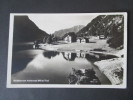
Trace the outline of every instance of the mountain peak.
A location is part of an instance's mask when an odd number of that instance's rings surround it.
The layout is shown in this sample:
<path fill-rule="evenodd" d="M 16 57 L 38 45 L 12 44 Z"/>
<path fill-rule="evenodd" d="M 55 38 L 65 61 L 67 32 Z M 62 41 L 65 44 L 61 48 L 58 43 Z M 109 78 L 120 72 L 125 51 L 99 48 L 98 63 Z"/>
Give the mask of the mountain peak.
<path fill-rule="evenodd" d="M 70 28 L 62 29 L 54 32 L 53 34 L 57 37 L 63 37 L 66 33 L 71 32 L 75 32 L 76 33 L 77 32 L 85 26 L 83 25 L 77 25 L 75 26 L 74 26 Z"/>

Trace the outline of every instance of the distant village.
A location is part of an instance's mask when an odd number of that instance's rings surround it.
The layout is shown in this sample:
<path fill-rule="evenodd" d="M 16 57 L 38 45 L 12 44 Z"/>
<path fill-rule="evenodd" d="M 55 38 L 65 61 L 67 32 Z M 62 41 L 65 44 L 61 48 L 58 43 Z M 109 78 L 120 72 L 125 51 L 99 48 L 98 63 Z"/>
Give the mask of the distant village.
<path fill-rule="evenodd" d="M 77 42 L 80 43 L 89 43 L 89 40 L 90 36 L 84 36 L 80 37 L 82 36 L 77 36 L 74 32 L 71 32 L 67 33 L 61 38 L 54 37 L 54 34 L 52 38 L 53 42 L 56 41 L 61 40 L 67 43 Z M 105 39 L 105 35 L 100 35 L 96 37 L 98 38 L 96 39 Z"/>
<path fill-rule="evenodd" d="M 89 43 L 89 41 L 90 37 L 93 37 L 91 36 L 78 36 L 73 32 L 69 32 L 67 33 L 62 37 L 55 37 L 54 34 L 47 36 L 46 36 L 42 39 L 41 39 L 34 41 L 35 47 L 36 49 L 38 47 L 40 43 L 47 44 L 54 44 L 58 42 L 63 43 L 74 43 L 72 42 L 81 43 Z M 101 35 L 95 36 L 95 38 L 100 39 L 104 39 L 107 37 L 103 34 Z"/>

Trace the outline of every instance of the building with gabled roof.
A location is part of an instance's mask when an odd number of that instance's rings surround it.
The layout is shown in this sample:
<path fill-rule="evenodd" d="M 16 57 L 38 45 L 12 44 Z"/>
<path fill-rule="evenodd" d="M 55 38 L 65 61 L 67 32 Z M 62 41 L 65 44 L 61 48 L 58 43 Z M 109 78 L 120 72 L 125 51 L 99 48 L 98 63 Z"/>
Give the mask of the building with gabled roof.
<path fill-rule="evenodd" d="M 70 32 L 68 33 L 63 36 L 63 40 L 68 43 L 76 42 L 76 34 L 74 32 Z"/>

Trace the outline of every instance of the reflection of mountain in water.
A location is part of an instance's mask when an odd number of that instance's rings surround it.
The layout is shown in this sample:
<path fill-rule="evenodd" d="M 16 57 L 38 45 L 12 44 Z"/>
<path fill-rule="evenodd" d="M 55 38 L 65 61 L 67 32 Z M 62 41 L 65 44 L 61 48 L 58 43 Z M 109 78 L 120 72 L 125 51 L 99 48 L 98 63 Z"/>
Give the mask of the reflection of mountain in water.
<path fill-rule="evenodd" d="M 47 51 L 43 53 L 44 56 L 50 59 L 53 57 L 54 57 L 59 54 L 59 52 L 53 51 Z"/>
<path fill-rule="evenodd" d="M 64 59 L 68 61 L 75 61 L 75 59 L 80 60 L 77 62 L 83 62 L 83 59 L 85 59 L 90 62 L 90 61 L 93 62 L 106 59 L 115 58 L 117 57 L 109 55 L 94 54 L 88 54 L 81 52 L 75 53 L 67 52 L 63 52 L 61 53 Z M 33 59 L 30 58 L 26 58 L 22 60 L 22 59 L 13 58 L 12 66 L 13 66 L 12 70 L 12 74 L 19 71 L 24 69 L 28 63 Z M 59 52 L 53 51 L 47 51 L 43 53 L 43 56 L 49 59 L 53 59 L 52 58 L 57 56 L 58 54 L 59 56 Z"/>
<path fill-rule="evenodd" d="M 24 69 L 25 67 L 26 69 L 27 64 L 33 59 L 31 58 L 26 58 L 22 60 L 23 59 L 15 58 L 17 59 L 13 59 L 12 62 L 12 66 L 13 66 L 12 70 L 12 74 L 13 74 Z"/>
<path fill-rule="evenodd" d="M 102 85 L 103 84 L 111 84 L 109 80 L 106 77 L 106 76 L 101 73 L 93 64 L 94 63 L 88 60 L 90 59 L 86 59 L 87 55 L 86 53 L 80 52 L 76 53 L 72 53 L 68 52 L 60 53 L 56 51 L 43 51 L 39 53 L 31 59 L 28 60 L 28 56 L 25 58 L 22 57 L 18 59 L 18 58 L 14 56 L 13 61 L 12 76 L 12 83 L 15 84 L 19 84 L 15 82 L 13 82 L 13 80 L 17 79 L 24 80 L 31 80 L 46 79 L 50 81 L 48 82 L 43 82 L 39 84 L 69 84 L 67 77 L 72 71 L 72 69 L 77 69 L 73 72 L 78 75 L 78 73 L 82 72 L 79 83 L 82 84 L 89 84 L 90 81 L 90 84 L 100 84 L 98 80 L 99 79 Z M 23 84 L 37 84 L 33 82 L 30 83 L 26 82 L 27 83 L 20 82 Z M 86 70 L 86 69 L 90 70 L 89 73 L 87 75 L 87 72 L 81 70 Z M 26 52 L 27 55 L 29 52 L 28 52 L 23 51 L 24 56 Z M 32 54 L 32 55 L 34 54 L 36 50 L 35 51 L 33 50 L 34 51 Z M 92 68 L 94 71 L 91 70 Z M 76 71 L 77 70 L 79 71 Z"/>

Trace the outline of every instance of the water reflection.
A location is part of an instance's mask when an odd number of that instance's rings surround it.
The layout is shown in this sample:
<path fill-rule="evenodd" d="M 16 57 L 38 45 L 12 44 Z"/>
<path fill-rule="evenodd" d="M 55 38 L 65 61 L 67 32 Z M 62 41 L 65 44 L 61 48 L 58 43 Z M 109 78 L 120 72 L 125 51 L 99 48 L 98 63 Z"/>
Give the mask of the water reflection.
<path fill-rule="evenodd" d="M 86 54 L 82 52 L 81 53 L 79 52 L 75 54 L 78 56 L 76 57 L 81 58 L 85 58 L 86 56 Z"/>
<path fill-rule="evenodd" d="M 76 57 L 76 53 L 67 52 L 63 52 L 62 54 L 64 58 L 65 59 L 69 61 L 74 61 Z"/>
<path fill-rule="evenodd" d="M 33 58 L 22 59 L 24 60 L 17 58 L 16 58 L 12 60 L 12 66 L 13 66 L 11 74 L 12 73 L 13 74 L 24 69 L 27 65 L 32 59 Z"/>
<path fill-rule="evenodd" d="M 80 69 L 78 70 L 74 68 L 72 68 L 72 72 L 69 74 L 68 78 L 69 84 L 101 84 L 101 83 L 99 79 L 95 74 L 95 71 L 92 69 Z"/>
<path fill-rule="evenodd" d="M 93 54 L 87 54 L 83 52 L 71 53 L 73 52 L 65 52 L 49 51 L 45 51 L 42 53 L 40 53 L 35 56 L 34 57 L 33 59 L 28 62 L 25 63 L 27 63 L 26 66 L 23 62 L 24 59 L 22 58 L 18 60 L 21 60 L 20 65 L 25 67 L 26 68 L 22 69 L 15 73 L 12 73 L 12 80 L 12 84 L 19 84 L 19 83 L 14 82 L 13 80 L 17 79 L 22 80 L 35 80 L 39 79 L 43 80 L 47 80 L 49 81 L 44 81 L 40 83 L 36 82 L 20 82 L 20 84 L 104 84 L 111 84 L 109 80 L 105 77 L 105 75 L 100 72 L 98 68 L 93 65 L 93 61 L 95 61 L 103 59 L 107 59 L 108 57 L 103 55 Z M 17 61 L 14 57 L 13 60 L 13 65 L 12 69 L 17 68 L 14 63 Z M 35 50 L 34 52 L 30 51 L 30 52 L 35 53 Z"/>
<path fill-rule="evenodd" d="M 86 59 L 89 61 L 95 62 L 96 61 L 104 60 L 113 58 L 117 58 L 117 56 L 113 55 L 107 55 L 103 54 L 89 53 L 90 54 L 86 54 Z"/>
<path fill-rule="evenodd" d="M 46 57 L 50 59 L 56 56 L 57 55 L 59 55 L 59 52 L 53 51 L 48 51 L 43 53 L 44 57 Z"/>
<path fill-rule="evenodd" d="M 69 52 L 63 52 L 62 54 L 64 58 L 65 59 L 69 61 L 74 61 L 76 57 L 77 58 L 84 58 L 88 60 L 89 61 L 93 61 L 91 62 L 98 61 L 107 59 L 116 58 L 116 56 L 112 55 L 97 54 L 93 53 L 89 53 L 79 52 L 75 53 Z"/>

